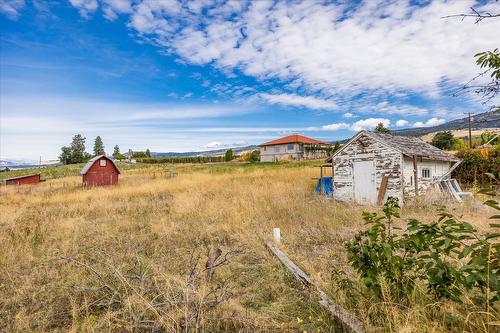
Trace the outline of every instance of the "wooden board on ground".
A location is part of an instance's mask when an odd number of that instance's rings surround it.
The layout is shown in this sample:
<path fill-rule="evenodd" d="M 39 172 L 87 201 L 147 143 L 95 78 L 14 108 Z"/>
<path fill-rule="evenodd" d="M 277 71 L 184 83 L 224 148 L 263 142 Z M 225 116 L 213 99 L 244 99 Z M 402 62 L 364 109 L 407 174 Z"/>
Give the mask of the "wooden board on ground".
<path fill-rule="evenodd" d="M 360 321 L 340 306 L 334 303 L 328 295 L 324 291 L 317 287 L 316 286 L 320 298 L 319 303 L 331 313 L 335 320 L 341 324 L 342 326 L 347 328 L 351 331 L 357 333 L 363 333 L 364 330 Z M 282 263 L 293 275 L 296 279 L 302 282 L 305 286 L 309 287 L 313 286 L 312 279 L 303 271 L 290 259 L 283 252 L 270 242 L 265 243 L 269 249 Z"/>

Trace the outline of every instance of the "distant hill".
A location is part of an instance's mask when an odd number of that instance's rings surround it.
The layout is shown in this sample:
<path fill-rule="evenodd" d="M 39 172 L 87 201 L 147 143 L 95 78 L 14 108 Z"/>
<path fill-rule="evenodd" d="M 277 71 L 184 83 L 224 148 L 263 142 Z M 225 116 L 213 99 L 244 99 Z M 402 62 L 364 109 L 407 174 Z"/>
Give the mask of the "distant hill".
<path fill-rule="evenodd" d="M 442 131 L 459 130 L 468 128 L 468 117 L 453 120 L 437 126 L 416 128 L 410 128 L 398 130 L 394 130 L 391 132 L 397 135 L 421 137 L 427 134 Z M 473 129 L 500 128 L 500 111 L 494 111 L 474 115 L 471 123 Z M 192 152 L 152 152 L 153 157 L 184 157 L 207 156 L 220 156 L 224 154 L 228 148 L 227 148 L 213 150 Z M 260 148 L 256 145 L 250 145 L 248 146 L 232 148 L 235 154 L 250 150 L 254 150 Z M 346 142 L 350 139 L 345 139 L 343 140 L 338 140 L 341 144 Z M 335 144 L 336 140 L 330 143 Z"/>
<path fill-rule="evenodd" d="M 406 136 L 412 136 L 419 137 L 431 133 L 443 131 L 457 130 L 464 129 L 468 128 L 468 117 L 464 117 L 459 119 L 453 120 L 437 126 L 416 128 L 409 128 L 400 130 L 396 130 L 392 131 L 394 134 Z M 471 127 L 474 129 L 500 128 L 500 111 L 492 111 L 494 112 L 489 112 L 473 115 L 473 118 L 471 122 Z"/>
<path fill-rule="evenodd" d="M 250 146 L 236 147 L 231 148 L 231 147 L 213 150 L 204 151 L 188 152 L 153 152 L 151 153 L 153 157 L 186 157 L 207 156 L 223 156 L 228 149 L 232 149 L 235 154 L 250 150 L 254 150 L 260 148 L 256 145 L 248 145 Z"/>

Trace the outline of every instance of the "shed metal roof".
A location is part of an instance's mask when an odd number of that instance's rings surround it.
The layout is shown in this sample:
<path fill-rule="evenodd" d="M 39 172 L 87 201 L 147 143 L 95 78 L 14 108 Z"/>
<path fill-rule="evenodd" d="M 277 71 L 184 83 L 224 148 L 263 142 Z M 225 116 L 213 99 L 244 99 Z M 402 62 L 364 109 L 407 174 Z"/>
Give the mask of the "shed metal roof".
<path fill-rule="evenodd" d="M 80 175 L 85 175 L 96 161 L 102 158 L 104 158 L 110 161 L 114 165 L 119 175 L 120 173 L 120 172 L 114 161 L 108 157 L 104 155 L 100 155 L 96 156 L 91 159 L 85 164 L 80 173 Z"/>
<path fill-rule="evenodd" d="M 418 138 L 405 136 L 400 136 L 391 134 L 377 133 L 365 131 L 362 131 L 358 133 L 347 143 L 331 157 L 326 161 L 329 161 L 352 142 L 362 135 L 366 135 L 387 146 L 391 147 L 405 155 L 410 157 L 415 156 L 432 160 L 449 161 L 459 161 L 459 159 L 452 155 Z"/>

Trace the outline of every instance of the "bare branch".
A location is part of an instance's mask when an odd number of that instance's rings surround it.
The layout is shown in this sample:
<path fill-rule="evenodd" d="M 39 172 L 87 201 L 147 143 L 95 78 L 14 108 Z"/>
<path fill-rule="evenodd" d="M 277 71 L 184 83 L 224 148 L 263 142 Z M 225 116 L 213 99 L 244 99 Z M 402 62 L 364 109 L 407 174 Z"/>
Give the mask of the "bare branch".
<path fill-rule="evenodd" d="M 475 8 L 471 7 L 471 9 L 472 13 L 468 14 L 462 14 L 450 15 L 442 17 L 443 18 L 462 18 L 463 21 L 466 18 L 471 17 L 476 19 L 475 23 L 477 24 L 478 23 L 485 19 L 496 18 L 500 17 L 500 14 L 493 14 L 488 12 L 482 13 L 478 12 Z"/>

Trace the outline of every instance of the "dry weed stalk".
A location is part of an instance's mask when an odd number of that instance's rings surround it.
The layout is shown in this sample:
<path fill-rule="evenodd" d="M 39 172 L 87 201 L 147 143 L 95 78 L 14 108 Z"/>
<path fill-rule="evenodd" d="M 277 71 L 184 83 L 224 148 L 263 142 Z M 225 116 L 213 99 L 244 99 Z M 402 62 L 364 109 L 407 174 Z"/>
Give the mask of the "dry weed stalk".
<path fill-rule="evenodd" d="M 89 285 L 73 285 L 68 287 L 75 296 L 85 300 L 84 305 L 75 311 L 82 313 L 93 313 L 108 312 L 113 324 L 124 324 L 129 330 L 155 332 L 196 332 L 205 331 L 207 326 L 213 325 L 214 321 L 228 320 L 222 317 L 218 307 L 233 296 L 233 292 L 229 278 L 214 279 L 217 268 L 230 264 L 230 260 L 243 252 L 236 250 L 230 250 L 224 253 L 219 245 L 214 250 L 215 255 L 210 255 L 210 250 L 204 269 L 201 265 L 201 255 L 192 254 L 188 267 L 188 274 L 184 281 L 157 276 L 149 269 L 145 267 L 139 255 L 135 254 L 135 264 L 131 267 L 121 267 L 114 262 L 110 256 L 100 250 L 100 259 L 93 264 L 70 257 L 60 257 L 65 261 L 81 268 L 89 274 Z"/>

